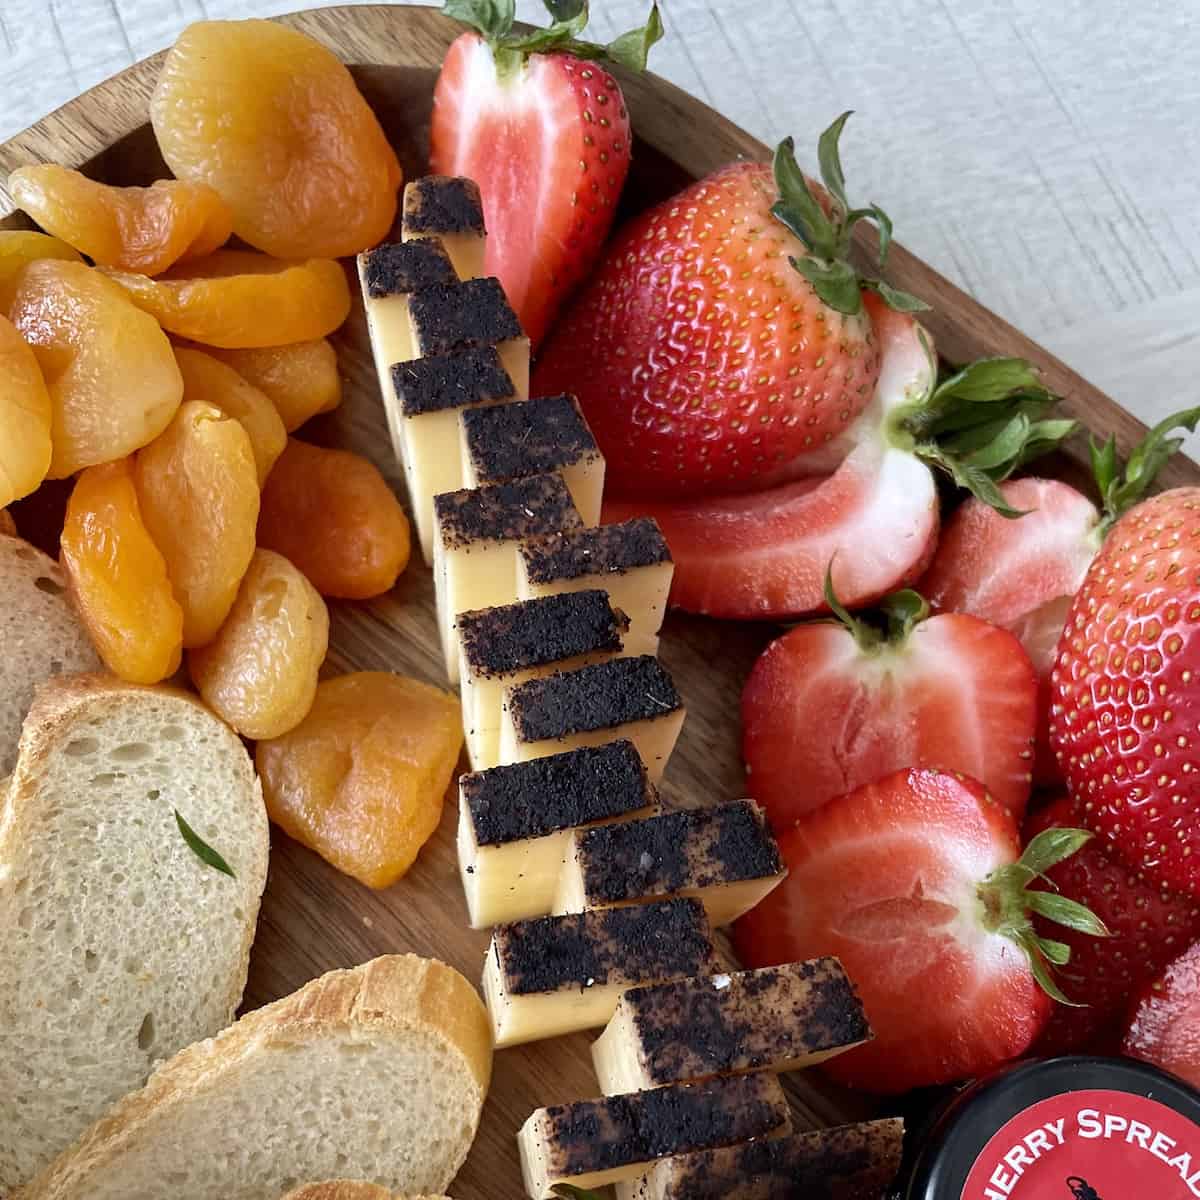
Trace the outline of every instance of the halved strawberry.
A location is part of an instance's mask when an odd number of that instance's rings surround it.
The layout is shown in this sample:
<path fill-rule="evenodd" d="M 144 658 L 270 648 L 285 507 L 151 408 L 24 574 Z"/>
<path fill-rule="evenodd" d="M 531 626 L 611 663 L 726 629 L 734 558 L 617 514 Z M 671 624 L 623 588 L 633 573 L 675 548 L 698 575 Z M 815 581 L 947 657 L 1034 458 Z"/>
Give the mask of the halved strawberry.
<path fill-rule="evenodd" d="M 630 161 L 631 133 L 627 109 L 618 83 L 596 60 L 604 57 L 636 71 L 644 68 L 649 47 L 663 35 L 657 5 L 644 28 L 626 34 L 607 47 L 579 40 L 588 20 L 587 0 L 546 0 L 554 24 L 529 34 L 513 34 L 513 0 L 446 0 L 444 11 L 479 31 L 461 35 L 448 50 L 435 88 L 431 136 L 431 165 L 435 172 L 472 178 L 480 185 L 487 230 L 485 270 L 498 278 L 536 348 L 562 302 L 588 273 L 609 231 Z"/>
<path fill-rule="evenodd" d="M 1127 1055 L 1147 1061 L 1181 1078 L 1196 1087 L 1200 1087 L 1200 943 L 1195 943 L 1165 969 L 1160 977 L 1145 986 L 1136 997 L 1126 1027 L 1121 1051 Z"/>
<path fill-rule="evenodd" d="M 771 644 L 755 663 L 741 696 L 743 748 L 750 794 L 763 806 L 776 830 L 844 793 L 904 767 L 933 767 L 972 775 L 1020 822 L 1029 798 L 1038 684 L 1031 663 L 1013 634 L 973 616 L 951 614 L 929 617 L 929 607 L 916 592 L 895 593 L 883 601 L 886 629 L 849 615 L 830 592 L 828 599 L 837 619 L 799 625 Z"/>
<path fill-rule="evenodd" d="M 1034 1048 L 1037 1053 L 1047 1055 L 1074 1053 L 1088 1046 L 1125 1014 L 1131 992 L 1158 973 L 1200 934 L 1200 906 L 1193 898 L 1178 895 L 1155 885 L 1120 860 L 1100 840 L 1092 840 L 1070 858 L 1045 871 L 1046 881 L 1030 886 L 1047 889 L 1087 906 L 1109 930 L 1108 938 L 1097 938 L 1069 929 L 1056 932 L 1046 918 L 1034 916 L 1035 929 L 1044 936 L 1058 937 L 1071 948 L 1071 961 L 1058 976 L 1063 990 L 1078 1006 L 1056 1005 Z M 1069 798 L 1062 796 L 1031 816 L 1023 831 L 1028 841 L 1047 829 L 1073 827 L 1080 823 Z"/>
<path fill-rule="evenodd" d="M 1036 936 L 1028 916 L 1055 899 L 1058 920 L 1102 934 L 1104 927 L 1081 906 L 1027 889 L 1032 879 L 1073 852 L 1089 837 L 1081 831 L 1049 831 L 1021 853 L 1015 820 L 973 780 L 943 771 L 902 770 L 839 798 L 801 818 L 778 839 L 789 873 L 783 883 L 735 926 L 735 944 L 742 962 L 754 968 L 826 955 L 839 956 L 862 998 L 875 1040 L 827 1062 L 822 1068 L 839 1081 L 881 1092 L 898 1092 L 975 1075 L 1026 1051 L 1047 1020 L 1051 996 L 1061 997 L 1050 966 L 1065 961 L 1066 946 Z"/>
<path fill-rule="evenodd" d="M 880 347 L 881 367 L 872 403 L 854 428 L 851 448 L 833 474 L 823 479 L 806 479 L 753 495 L 662 503 L 609 500 L 604 510 L 609 521 L 650 513 L 660 521 L 676 562 L 671 604 L 689 611 L 728 618 L 782 618 L 807 615 L 825 609 L 823 583 L 832 561 L 834 590 L 848 608 L 862 607 L 917 579 L 929 563 L 938 533 L 938 500 L 933 468 L 941 470 L 991 504 L 1013 516 L 995 482 L 1035 455 L 1051 448 L 1074 427 L 1072 422 L 1041 419 L 1055 399 L 1038 385 L 1034 368 L 1018 359 L 985 359 L 936 384 L 932 348 L 927 335 L 909 315 L 890 310 L 872 295 L 864 300 Z"/>

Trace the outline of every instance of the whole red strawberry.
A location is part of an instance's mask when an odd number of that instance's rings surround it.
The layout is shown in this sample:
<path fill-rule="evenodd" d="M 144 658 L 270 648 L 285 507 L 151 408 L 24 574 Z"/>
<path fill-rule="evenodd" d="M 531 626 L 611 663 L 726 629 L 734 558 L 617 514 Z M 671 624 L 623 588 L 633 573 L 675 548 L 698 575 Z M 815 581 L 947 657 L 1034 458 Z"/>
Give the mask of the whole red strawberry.
<path fill-rule="evenodd" d="M 580 40 L 588 19 L 587 0 L 546 0 L 553 23 L 548 29 L 514 33 L 514 0 L 446 0 L 443 11 L 478 30 L 461 35 L 448 50 L 435 88 L 431 135 L 431 167 L 437 173 L 470 177 L 480 185 L 487 232 L 485 271 L 498 279 L 536 348 L 565 298 L 586 277 L 610 229 L 630 162 L 632 138 L 628 113 L 618 82 L 596 60 L 607 59 L 633 70 L 643 70 L 649 48 L 663 35 L 657 6 L 644 26 L 605 46 Z"/>
<path fill-rule="evenodd" d="M 1086 906 L 1106 927 L 1110 936 L 1102 939 L 1054 924 L 1037 914 L 1033 922 L 1039 935 L 1059 940 L 1071 949 L 1070 963 L 1059 972 L 1060 986 L 1075 1005 L 1055 1005 L 1049 1022 L 1034 1046 L 1035 1052 L 1048 1055 L 1077 1052 L 1109 1029 L 1124 1015 L 1131 993 L 1159 972 L 1200 934 L 1200 905 L 1191 897 L 1178 895 L 1149 882 L 1143 874 L 1131 868 L 1098 839 L 1083 845 L 1076 854 L 1045 871 L 1046 884 L 1032 884 Z M 1079 822 L 1069 798 L 1063 796 L 1031 816 L 1023 831 L 1028 842 L 1047 829 L 1072 827 Z"/>
<path fill-rule="evenodd" d="M 533 382 L 538 393 L 576 392 L 606 458 L 609 485 L 620 495 L 674 497 L 760 488 L 797 474 L 802 463 L 848 427 L 872 399 L 880 356 L 861 290 L 872 287 L 893 307 L 909 310 L 926 306 L 878 281 L 865 279 L 847 262 L 851 229 L 862 218 L 879 223 L 881 266 L 891 237 L 889 219 L 875 206 L 852 210 L 846 195 L 837 144 L 848 112 L 822 134 L 819 152 L 825 191 L 800 174 L 790 138 L 778 147 L 773 165 L 743 162 L 726 167 L 631 221 L 613 240 L 592 279 L 545 345 Z"/>
<path fill-rule="evenodd" d="M 1126 861 L 1157 884 L 1200 895 L 1200 487 L 1167 491 L 1134 507 L 1114 525 L 1071 605 L 1052 676 L 1050 739 L 1082 821 L 1115 846 Z"/>

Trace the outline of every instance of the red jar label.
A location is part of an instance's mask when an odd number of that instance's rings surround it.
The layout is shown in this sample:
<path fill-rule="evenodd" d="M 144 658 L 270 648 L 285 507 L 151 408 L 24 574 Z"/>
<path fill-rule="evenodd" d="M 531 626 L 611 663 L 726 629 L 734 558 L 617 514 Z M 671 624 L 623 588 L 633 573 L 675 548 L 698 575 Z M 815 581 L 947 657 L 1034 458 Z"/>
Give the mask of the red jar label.
<path fill-rule="evenodd" d="M 970 1171 L 961 1200 L 1152 1200 L 1200 1200 L 1200 1128 L 1176 1111 L 1152 1099 L 1112 1090 L 1085 1090 L 1065 1094 L 1036 1103 L 1006 1123 L 988 1142 Z"/>

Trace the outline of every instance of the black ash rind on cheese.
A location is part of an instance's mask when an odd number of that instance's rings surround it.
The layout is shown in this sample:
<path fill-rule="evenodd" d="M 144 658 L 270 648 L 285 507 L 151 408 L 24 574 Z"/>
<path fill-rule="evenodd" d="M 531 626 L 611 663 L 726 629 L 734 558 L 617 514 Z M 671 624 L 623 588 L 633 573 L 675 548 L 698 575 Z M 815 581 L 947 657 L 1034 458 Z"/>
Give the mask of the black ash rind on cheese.
<path fill-rule="evenodd" d="M 875 1121 L 749 1142 L 745 1144 L 699 1151 L 658 1163 L 649 1178 L 646 1194 L 661 1200 L 865 1200 L 882 1196 L 898 1174 L 902 1154 L 903 1122 L 896 1118 Z"/>
<path fill-rule="evenodd" d="M 671 678 L 654 656 L 647 655 L 613 660 L 532 680 L 513 688 L 509 694 L 508 709 L 519 740 L 528 743 L 562 738 L 574 734 L 592 732 L 642 720 L 651 720 L 679 710 L 683 705 Z"/>
<path fill-rule="evenodd" d="M 562 532 L 533 539 L 522 545 L 520 551 L 527 577 L 532 584 L 542 585 L 604 573 L 622 574 L 628 571 L 673 561 L 667 543 L 656 520 L 647 516 L 616 524 Z"/>
<path fill-rule="evenodd" d="M 734 1077 L 547 1107 L 537 1114 L 538 1130 L 547 1151 L 545 1164 L 548 1178 L 557 1179 L 614 1169 L 700 1148 L 728 1145 L 766 1136 L 787 1128 L 790 1120 L 788 1105 L 777 1080 L 772 1075 Z"/>
<path fill-rule="evenodd" d="M 508 302 L 500 282 L 494 278 L 476 278 L 453 283 L 441 283 L 422 288 L 410 297 L 409 310 L 414 336 L 420 356 L 445 354 L 482 345 L 494 345 L 524 336 L 519 321 Z M 404 245 L 419 245 L 421 240 Z"/>
<path fill-rule="evenodd" d="M 444 546 L 448 548 L 469 548 L 471 544 L 483 540 L 516 540 L 562 528 L 580 527 L 582 523 L 569 491 L 559 474 L 554 474 L 440 494 L 434 497 L 434 507 Z"/>
<path fill-rule="evenodd" d="M 679 899 L 645 905 L 533 919 L 496 927 L 492 943 L 506 992 L 511 996 L 533 995 L 600 986 L 643 983 L 668 977 L 682 977 L 715 972 L 718 968 L 710 927 L 703 905 L 692 899 Z"/>
<path fill-rule="evenodd" d="M 454 618 L 466 664 L 474 676 L 495 677 L 597 653 L 618 653 L 622 647 L 622 635 L 628 628 L 628 617 L 612 608 L 606 593 L 597 589 L 559 594 L 460 614 Z"/>
<path fill-rule="evenodd" d="M 617 1015 L 626 1017 L 634 1037 L 641 1072 L 649 1086 L 728 1073 L 779 1068 L 784 1064 L 830 1054 L 862 1042 L 872 1036 L 861 1001 L 838 959 L 830 957 L 783 966 L 637 987 L 623 994 Z"/>
<path fill-rule="evenodd" d="M 613 904 L 653 895 L 676 893 L 687 888 L 703 888 L 779 874 L 784 869 L 778 846 L 757 806 L 748 801 L 738 801 L 704 809 L 672 812 L 621 825 L 605 826 L 580 834 L 576 854 L 587 904 Z"/>
<path fill-rule="evenodd" d="M 460 800 L 468 805 L 476 841 L 481 846 L 507 844 L 618 817 L 653 804 L 657 796 L 634 744 L 623 739 L 595 748 L 582 748 L 517 764 L 502 766 L 460 777 Z"/>
<path fill-rule="evenodd" d="M 516 394 L 513 382 L 501 363 L 495 347 L 490 345 L 471 348 L 447 354 L 430 356 L 392 365 L 391 370 L 393 385 L 403 414 L 408 417 L 458 408 L 478 403 L 508 400 Z"/>
<path fill-rule="evenodd" d="M 465 234 L 486 234 L 480 191 L 477 183 L 469 178 L 449 176 L 429 175 L 413 181 L 405 188 L 402 217 L 404 233 L 416 237 L 428 235 Z"/>
<path fill-rule="evenodd" d="M 408 243 L 386 243 L 364 254 L 364 275 L 368 297 L 374 299 L 413 293 L 419 289 L 434 286 L 448 286 L 457 283 L 458 278 L 450 259 L 440 244 L 432 241 L 422 240 Z"/>
<path fill-rule="evenodd" d="M 479 483 L 499 481 L 554 471 L 599 457 L 599 450 L 576 399 L 565 394 L 470 410 L 462 414 L 467 453 Z"/>

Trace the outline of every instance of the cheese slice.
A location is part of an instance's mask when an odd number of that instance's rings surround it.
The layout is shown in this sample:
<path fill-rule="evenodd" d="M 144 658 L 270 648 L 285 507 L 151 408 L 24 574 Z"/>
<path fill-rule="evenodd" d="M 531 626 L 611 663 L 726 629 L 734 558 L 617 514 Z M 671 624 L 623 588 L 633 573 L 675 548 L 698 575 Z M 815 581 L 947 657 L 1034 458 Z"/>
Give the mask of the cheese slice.
<path fill-rule="evenodd" d="M 616 1185 L 617 1200 L 786 1200 L 790 1198 L 828 1197 L 832 1200 L 865 1200 L 882 1197 L 898 1175 L 902 1157 L 904 1122 L 893 1118 L 744 1142 L 738 1145 L 699 1151 L 660 1159 L 642 1179 Z"/>
<path fill-rule="evenodd" d="M 434 577 L 437 612 L 445 664 L 450 682 L 459 682 L 459 659 L 454 624 L 459 613 L 515 602 L 516 551 L 520 539 L 557 529 L 577 527 L 581 521 L 560 475 L 543 475 L 477 489 L 464 489 L 434 496 Z"/>
<path fill-rule="evenodd" d="M 704 903 L 714 927 L 727 926 L 752 908 L 783 879 L 786 873 L 777 843 L 756 803 L 745 799 L 706 808 L 665 813 L 616 828 L 579 832 L 572 841 L 556 895 L 554 912 L 580 911 L 585 908 L 631 903 L 669 895 L 694 895 Z"/>
<path fill-rule="evenodd" d="M 511 687 L 505 690 L 500 735 L 500 762 L 519 762 L 582 746 L 597 745 L 617 737 L 629 738 L 639 750 L 652 781 L 659 781 L 684 721 L 685 709 L 668 672 L 650 655 L 623 658 L 559 673 Z"/>
<path fill-rule="evenodd" d="M 467 279 L 484 276 L 486 233 L 479 186 L 468 178 L 430 175 L 406 183 L 403 196 L 401 237 L 404 242 L 421 239 L 434 240 L 444 248 L 453 263 L 460 278 Z"/>
<path fill-rule="evenodd" d="M 628 626 L 627 618 L 610 606 L 606 592 L 591 590 L 552 596 L 458 614 L 455 620 L 465 739 L 472 769 L 481 770 L 498 764 L 500 720 L 504 689 L 551 672 L 605 660 L 623 652 L 622 638 Z"/>
<path fill-rule="evenodd" d="M 630 520 L 619 524 L 563 531 L 527 540 L 520 549 L 517 565 L 518 596 L 525 599 L 577 589 L 602 588 L 608 592 L 612 602 L 629 616 L 631 638 L 656 635 L 661 629 L 674 567 L 668 547 L 657 521 L 650 517 Z"/>
<path fill-rule="evenodd" d="M 493 406 L 487 409 L 464 411 L 461 416 L 464 486 L 471 487 L 556 471 L 561 473 L 585 525 L 594 526 L 599 522 L 605 463 L 576 399 L 569 395 L 557 395 Z"/>
<path fill-rule="evenodd" d="M 799 963 L 641 986 L 623 993 L 612 1019 L 591 1050 L 601 1090 L 609 1095 L 764 1069 L 785 1072 L 813 1065 L 863 1043 L 872 1036 L 862 1003 L 838 959 L 829 957 Z"/>
<path fill-rule="evenodd" d="M 525 763 L 461 775 L 459 785 L 458 861 L 472 927 L 478 928 L 549 914 L 571 829 L 653 813 L 657 796 L 634 746 L 623 739 L 604 746 L 571 751 Z"/>
<path fill-rule="evenodd" d="M 394 364 L 391 369 L 391 383 L 400 415 L 399 429 L 409 497 L 425 562 L 433 564 L 433 496 L 464 487 L 459 428 L 461 410 L 508 400 L 516 396 L 516 386 L 504 369 L 495 346 L 481 346 Z"/>
<path fill-rule="evenodd" d="M 716 973 L 717 965 L 710 927 L 701 904 L 688 898 L 646 905 L 519 921 L 495 928 L 485 963 L 482 988 L 491 1019 L 496 1047 L 504 1047 L 599 1027 L 609 1022 L 621 992 L 637 984 Z"/>
<path fill-rule="evenodd" d="M 553 1197 L 555 1185 L 568 1184 L 585 1190 L 636 1180 L 645 1175 L 658 1158 L 790 1133 L 789 1105 L 777 1079 L 769 1074 L 727 1078 L 552 1106 L 534 1111 L 517 1135 L 527 1196 L 537 1200 Z"/>

